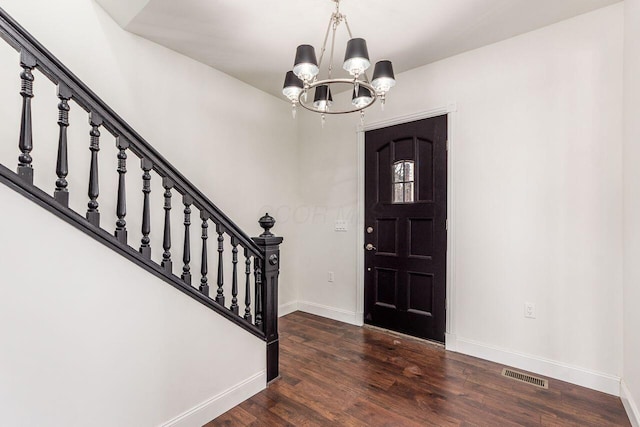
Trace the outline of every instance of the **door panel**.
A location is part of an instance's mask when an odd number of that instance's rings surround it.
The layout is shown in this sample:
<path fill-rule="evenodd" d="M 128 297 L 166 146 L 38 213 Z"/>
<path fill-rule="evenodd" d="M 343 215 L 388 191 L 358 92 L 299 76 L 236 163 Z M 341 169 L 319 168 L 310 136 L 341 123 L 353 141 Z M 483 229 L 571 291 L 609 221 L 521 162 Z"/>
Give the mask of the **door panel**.
<path fill-rule="evenodd" d="M 378 268 L 376 268 L 376 274 L 375 291 L 376 295 L 375 300 L 376 305 L 380 305 L 384 307 L 393 308 L 397 308 L 397 270 Z"/>
<path fill-rule="evenodd" d="M 365 249 L 365 322 L 375 325 L 444 343 L 446 280 L 446 201 L 447 155 L 446 151 L 447 123 L 446 115 L 367 132 L 365 138 L 365 240 L 370 250 Z"/>
<path fill-rule="evenodd" d="M 435 181 L 433 164 L 434 160 L 433 149 L 433 142 L 419 138 L 417 140 L 418 162 L 418 167 L 416 172 L 418 184 L 418 195 L 417 199 L 420 201 L 430 202 L 434 202 L 435 186 Z"/>
<path fill-rule="evenodd" d="M 398 225 L 398 218 L 381 218 L 376 220 L 377 240 L 379 244 L 377 248 L 378 254 L 382 255 L 386 254 L 396 256 L 398 255 L 397 251 Z"/>
<path fill-rule="evenodd" d="M 409 250 L 408 257 L 413 258 L 422 258 L 431 261 L 433 257 L 434 219 L 429 218 L 408 218 L 408 223 L 409 229 L 408 233 L 409 245 Z"/>

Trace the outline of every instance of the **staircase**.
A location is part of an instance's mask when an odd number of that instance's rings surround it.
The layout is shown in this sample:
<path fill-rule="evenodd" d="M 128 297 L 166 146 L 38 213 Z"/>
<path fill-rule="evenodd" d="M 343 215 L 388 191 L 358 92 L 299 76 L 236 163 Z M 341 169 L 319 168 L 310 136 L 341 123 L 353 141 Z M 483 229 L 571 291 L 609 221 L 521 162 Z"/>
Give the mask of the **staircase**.
<path fill-rule="evenodd" d="M 0 8 L 0 37 L 20 54 L 19 72 L 22 103 L 16 172 L 0 163 L 0 181 L 4 184 L 137 265 L 266 343 L 267 382 L 278 377 L 278 341 L 277 318 L 279 259 L 279 246 L 283 239 L 270 233 L 275 221 L 267 214 L 258 221 L 264 232 L 258 237 L 250 238 L 196 187 L 32 36 L 4 11 Z M 59 131 L 57 141 L 56 178 L 52 195 L 34 185 L 34 158 L 38 153 L 38 146 L 34 145 L 31 101 L 40 84 L 49 84 L 34 77 L 36 70 L 57 87 Z M 69 170 L 69 146 L 67 132 L 70 122 L 69 110 L 79 108 L 88 114 L 87 141 L 87 156 L 89 160 L 89 177 L 87 185 L 87 208 L 85 213 L 70 209 L 68 175 L 74 172 Z M 118 175 L 117 187 L 107 193 L 117 195 L 115 216 L 101 211 L 100 185 L 98 167 L 104 160 L 99 158 L 101 139 L 105 133 L 115 139 L 118 153 L 111 162 Z M 161 233 L 152 233 L 150 192 L 152 179 L 161 180 L 164 201 L 163 210 L 164 221 Z M 127 207 L 133 197 L 140 197 L 142 201 L 140 245 L 133 243 L 129 237 Z M 132 177 L 126 177 L 133 161 L 139 161 L 143 176 L 133 192 L 131 187 Z M 151 256 L 151 237 L 162 236 L 162 260 L 156 263 Z M 184 219 L 180 225 L 172 224 L 171 212 L 175 204 L 174 199 L 179 199 Z M 172 239 L 172 226 L 183 228 L 184 236 L 176 251 Z M 192 272 L 191 263 L 197 256 L 201 271 Z M 209 234 L 215 236 L 216 245 L 209 244 Z M 191 253 L 196 246 L 200 253 Z"/>

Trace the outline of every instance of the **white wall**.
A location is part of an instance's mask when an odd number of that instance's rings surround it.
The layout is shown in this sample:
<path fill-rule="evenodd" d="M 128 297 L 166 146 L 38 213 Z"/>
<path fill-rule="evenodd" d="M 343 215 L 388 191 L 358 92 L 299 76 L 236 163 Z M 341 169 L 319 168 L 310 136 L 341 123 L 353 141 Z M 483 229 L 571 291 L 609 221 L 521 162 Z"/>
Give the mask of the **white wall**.
<path fill-rule="evenodd" d="M 638 79 L 640 71 L 640 0 L 626 0 L 625 4 L 624 85 L 625 90 L 624 109 L 624 139 L 623 148 L 624 170 L 624 323 L 623 381 L 622 395 L 627 411 L 635 422 L 634 426 L 640 426 L 640 413 L 638 409 L 640 404 L 640 335 L 638 331 L 640 320 L 637 304 L 640 299 L 640 267 L 637 260 L 640 255 L 640 172 L 638 166 L 640 159 L 640 83 Z"/>
<path fill-rule="evenodd" d="M 287 104 L 207 66 L 122 30 L 94 1 L 64 0 L 59 2 L 7 0 L 1 6 L 39 40 L 245 231 L 252 237 L 262 232 L 257 223 L 266 206 L 288 204 L 295 199 L 296 124 L 290 117 Z M 52 193 L 55 180 L 55 156 L 57 144 L 57 100 L 54 86 L 36 71 L 34 107 L 34 163 L 37 185 Z M 0 138 L 8 142 L 0 146 L 0 162 L 13 169 L 17 163 L 20 104 L 18 55 L 2 41 L 0 45 L 0 88 L 6 97 L 0 108 L 4 123 L 0 128 Z M 81 212 L 86 210 L 89 163 L 87 115 L 72 103 L 70 133 L 70 194 L 72 207 Z M 117 178 L 113 138 L 103 129 L 100 154 L 101 206 L 103 229 L 114 229 Z M 128 218 L 131 245 L 137 247 L 140 241 L 141 203 L 141 173 L 138 160 L 130 155 L 128 169 Z M 282 250 L 281 299 L 284 303 L 296 297 L 292 270 L 296 230 L 278 222 L 273 232 L 286 237 Z M 161 180 L 155 174 L 152 183 L 152 242 L 154 259 L 161 260 L 162 200 Z M 181 258 L 181 201 L 176 194 L 173 200 L 174 258 Z M 200 243 L 195 241 L 191 252 L 197 253 Z M 193 271 L 199 271 L 199 264 L 194 257 Z"/>
<path fill-rule="evenodd" d="M 0 184 L 2 252 L 0 259 L 0 335 L 2 343 L 0 354 L 0 424 L 10 426 L 150 426 L 162 424 L 213 398 L 219 397 L 192 415 L 184 425 L 201 425 L 265 386 L 265 343 L 193 300 L 5 186 Z M 223 397 L 217 395 L 247 380 L 248 384 L 234 395 Z"/>
<path fill-rule="evenodd" d="M 122 27 L 126 28 L 127 24 L 149 3 L 149 0 L 129 0 L 125 2 L 114 0 L 97 0 L 95 1 L 109 11 L 110 16 Z"/>
<path fill-rule="evenodd" d="M 454 157 L 451 172 L 455 187 L 455 219 L 449 224 L 455 234 L 453 251 L 456 298 L 451 302 L 454 316 L 450 331 L 460 351 L 515 364 L 617 394 L 622 367 L 622 193 L 622 127 L 623 5 L 618 4 L 477 50 L 462 54 L 397 76 L 398 84 L 390 95 L 384 114 L 375 106 L 366 116 L 369 123 L 457 104 L 452 130 Z M 324 213 L 303 223 L 304 235 L 314 243 L 304 253 L 305 268 L 316 273 L 300 284 L 301 307 L 345 320 L 358 319 L 356 295 L 357 218 L 357 158 L 356 133 L 357 117 L 329 117 L 323 130 L 317 117 L 303 113 L 300 135 L 300 169 L 303 203 Z M 350 219 L 351 230 L 345 233 L 332 232 L 334 219 L 341 216 Z M 524 301 L 536 303 L 537 320 L 523 318 Z M 327 270 L 335 271 L 336 282 L 327 284 Z"/>
<path fill-rule="evenodd" d="M 1 195 L 0 281 L 3 295 L 0 308 L 3 317 L 0 413 L 12 420 L 31 420 L 24 425 L 157 425 L 246 380 L 249 384 L 216 403 L 232 404 L 241 401 L 241 394 L 264 386 L 264 343 L 117 255 L 87 239 L 82 233 L 58 223 L 50 214 L 30 204 L 25 208 L 6 188 Z M 1 5 L 130 124 L 252 237 L 260 233 L 257 221 L 268 204 L 283 205 L 296 199 L 296 129 L 287 104 L 213 69 L 122 30 L 95 2 L 85 0 L 33 1 L 5 0 Z M 33 106 L 35 183 L 51 194 L 54 186 L 57 139 L 57 100 L 54 86 L 36 71 Z M 0 117 L 0 162 L 13 170 L 17 164 L 20 103 L 19 55 L 0 41 Z M 72 102 L 70 134 L 70 205 L 82 214 L 86 209 L 89 163 L 87 114 Z M 103 129 L 100 156 L 100 207 L 103 229 L 114 229 L 117 175 L 114 139 Z M 130 153 L 127 173 L 129 245 L 137 249 L 141 236 L 141 172 L 138 160 Z M 297 299 L 293 275 L 296 256 L 294 224 L 278 223 L 273 232 L 283 236 L 280 298 L 285 302 Z M 152 259 L 161 260 L 163 203 L 160 177 L 152 176 Z M 172 210 L 174 273 L 180 272 L 183 234 L 181 199 L 174 193 Z M 194 209 L 192 220 L 192 270 L 196 287 L 199 281 L 200 248 L 198 212 Z M 210 285 L 215 288 L 215 231 L 210 226 Z M 227 281 L 230 285 L 230 247 L 227 240 L 225 251 Z M 13 261 L 21 252 L 29 256 Z"/>
<path fill-rule="evenodd" d="M 385 120 L 456 103 L 452 174 L 455 184 L 455 277 L 456 299 L 451 302 L 454 315 L 451 332 L 460 350 L 496 359 L 513 356 L 511 360 L 568 379 L 615 393 L 614 383 L 622 374 L 622 225 L 622 130 L 622 5 L 617 5 L 399 75 L 385 112 L 368 111 L 367 122 Z M 121 30 L 96 4 L 86 1 L 4 0 L 3 6 L 252 236 L 257 233 L 256 219 L 268 208 L 279 221 L 274 231 L 285 236 L 280 302 L 356 323 L 357 185 L 356 117 L 329 118 L 323 131 L 318 118 L 301 112 L 298 126 L 289 118 L 288 105 L 214 70 Z M 55 178 L 53 163 L 57 131 L 54 88 L 37 75 L 34 104 L 36 184 L 51 190 Z M 1 127 L 0 162 L 14 168 L 20 101 L 17 54 L 0 42 Z M 31 230 L 56 219 L 35 207 L 33 213 L 14 216 L 3 208 L 2 225 L 26 221 L 20 232 L 33 236 L 68 232 L 69 244 L 45 252 L 53 267 L 65 260 L 91 261 L 83 252 L 71 257 L 84 235 L 63 225 Z M 38 286 L 47 288 L 43 299 L 70 296 L 72 286 L 85 285 L 81 272 L 64 283 L 54 283 L 54 274 L 24 276 L 2 264 L 2 289 L 12 298 L 39 297 Z M 149 406 L 131 410 L 140 417 L 157 416 L 153 423 L 163 422 L 253 373 L 241 372 L 226 382 L 187 375 L 199 394 L 181 396 L 174 405 L 150 401 Z M 70 180 L 72 206 L 81 211 L 86 204 L 87 138 L 86 115 L 74 108 L 70 135 L 73 151 Z M 225 321 L 132 265 L 146 294 L 173 295 L 165 304 L 188 305 L 175 308 L 192 325 L 206 323 L 226 337 Z M 105 228 L 113 220 L 115 167 L 109 161 L 115 157 L 112 140 L 104 135 L 101 154 L 101 208 Z M 97 295 L 116 300 L 111 306 L 133 302 L 121 298 L 122 287 L 131 287 L 104 272 L 105 280 L 89 284 L 85 305 L 103 312 L 104 304 L 86 305 Z M 631 325 L 637 320 L 627 305 L 624 376 L 634 396 L 639 395 Z M 147 325 L 152 349 L 172 337 L 152 326 L 183 321 L 149 307 Z M 39 324 L 28 324 L 29 314 L 43 316 L 35 307 L 26 312 L 6 311 L 13 324 L 27 324 L 26 336 L 40 336 Z M 76 347 L 81 354 L 92 354 L 94 342 L 74 342 L 82 329 L 52 334 Z M 130 200 L 130 243 L 139 242 L 139 201 Z M 128 398 L 148 387 L 168 392 L 167 383 L 156 384 L 145 370 Z M 132 195 L 140 185 L 136 161 L 130 161 L 128 183 Z M 523 301 L 536 302 L 538 319 L 523 319 Z M 0 260 L 15 258 L 15 243 L 0 244 Z M 123 322 L 138 313 L 147 297 L 120 316 L 112 321 Z M 350 229 L 345 233 L 333 232 L 334 219 L 349 219 Z M 162 206 L 159 180 L 154 176 L 152 198 L 154 206 Z M 88 410 L 98 408 L 100 397 L 113 404 L 121 396 L 99 393 Z M 627 261 L 625 292 L 637 292 Z M 114 350 L 113 359 L 126 366 L 125 345 Z M 627 236 L 633 226 L 633 204 L 626 204 Z M 207 356 L 216 341 L 198 340 L 180 346 L 204 345 Z M 633 168 L 627 167 L 625 194 L 637 190 L 629 176 Z M 53 352 L 44 355 L 66 365 L 68 356 Z M 153 230 L 160 230 L 161 210 L 155 209 Z M 97 245 L 115 262 L 131 263 Z M 625 157 L 632 160 L 631 138 L 626 138 Z M 174 197 L 174 221 L 180 222 L 179 201 Z M 14 202 L 15 195 L 5 189 L 0 200 Z M 161 252 L 157 233 L 153 240 L 155 260 Z M 335 283 L 326 283 L 328 270 L 335 272 Z M 110 319 L 105 315 L 92 320 L 100 325 Z M 174 246 L 183 235 L 174 229 Z M 632 238 L 625 238 L 625 249 L 635 244 Z M 146 413 L 154 405 L 167 411 Z M 209 361 L 214 366 L 227 366 L 226 362 Z M 71 389 L 60 398 L 72 400 Z M 8 356 L 15 363 L 22 353 Z M 101 262 L 85 268 L 100 269 Z M 221 372 L 213 366 L 206 374 Z M 59 372 L 76 375 L 70 368 Z M 110 292 L 97 293 L 107 285 Z"/>

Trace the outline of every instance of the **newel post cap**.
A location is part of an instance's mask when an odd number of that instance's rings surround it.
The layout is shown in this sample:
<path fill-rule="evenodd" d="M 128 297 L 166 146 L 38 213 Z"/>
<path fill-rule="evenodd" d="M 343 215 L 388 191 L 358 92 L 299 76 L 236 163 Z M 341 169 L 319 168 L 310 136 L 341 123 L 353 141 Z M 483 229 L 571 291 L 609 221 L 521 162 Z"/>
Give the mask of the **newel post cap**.
<path fill-rule="evenodd" d="M 267 213 L 265 213 L 265 215 L 259 219 L 259 224 L 264 230 L 264 232 L 259 236 L 262 237 L 270 237 L 274 236 L 270 231 L 276 223 L 275 219 L 272 217 Z"/>

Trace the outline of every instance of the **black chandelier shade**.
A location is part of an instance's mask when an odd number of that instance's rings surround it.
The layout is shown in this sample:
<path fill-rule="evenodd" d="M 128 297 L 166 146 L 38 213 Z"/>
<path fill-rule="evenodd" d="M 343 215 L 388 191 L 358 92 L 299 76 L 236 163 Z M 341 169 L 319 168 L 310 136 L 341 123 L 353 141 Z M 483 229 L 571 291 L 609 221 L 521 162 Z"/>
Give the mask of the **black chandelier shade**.
<path fill-rule="evenodd" d="M 356 93 L 356 91 L 355 86 L 352 92 L 352 101 L 361 98 L 372 98 L 373 96 L 370 90 L 364 86 L 360 86 L 358 89 L 358 93 Z"/>
<path fill-rule="evenodd" d="M 363 38 L 353 38 L 348 41 L 346 49 L 344 61 L 355 58 L 364 58 L 369 60 L 369 55 L 366 42 Z"/>
<path fill-rule="evenodd" d="M 361 120 L 364 124 L 364 110 L 378 100 L 383 110 L 387 93 L 396 83 L 391 62 L 386 60 L 377 63 L 371 81 L 368 74 L 374 64 L 370 59 L 366 40 L 352 35 L 346 15 L 340 12 L 340 0 L 330 0 L 335 6 L 335 11 L 331 15 L 318 58 L 313 46 L 309 44 L 302 44 L 297 47 L 292 71 L 287 72 L 282 93 L 291 102 L 293 118 L 296 116 L 296 107 L 300 106 L 311 112 L 320 113 L 324 124 L 326 114 L 344 114 L 360 112 Z M 334 59 L 339 60 L 340 50 L 336 50 L 336 31 L 343 23 L 348 35 L 343 63 L 335 68 Z M 348 93 L 333 100 L 332 91 L 345 86 L 353 89 L 351 100 L 348 97 Z M 314 90 L 312 103 L 308 92 Z M 320 67 L 325 67 L 328 63 L 325 71 L 321 72 Z M 339 76 L 347 72 L 347 78 Z"/>
<path fill-rule="evenodd" d="M 295 57 L 294 66 L 301 64 L 312 64 L 316 66 L 318 65 L 315 50 L 313 46 L 306 44 L 300 45 L 297 48 Z"/>
<path fill-rule="evenodd" d="M 393 68 L 391 61 L 387 60 L 383 60 L 376 63 L 374 68 L 373 79 L 374 80 L 381 78 L 387 78 L 395 80 Z"/>
<path fill-rule="evenodd" d="M 333 101 L 331 91 L 328 85 L 320 85 L 315 88 L 314 101 L 314 102 L 323 101 Z"/>
<path fill-rule="evenodd" d="M 358 108 L 365 108 L 373 102 L 374 98 L 370 90 L 364 86 L 360 86 L 356 92 L 355 86 L 352 95 L 352 105 Z"/>
<path fill-rule="evenodd" d="M 304 87 L 303 81 L 298 78 L 294 73 L 293 71 L 288 71 L 286 74 L 284 82 L 283 88 L 296 87 L 301 89 L 305 88 Z"/>

